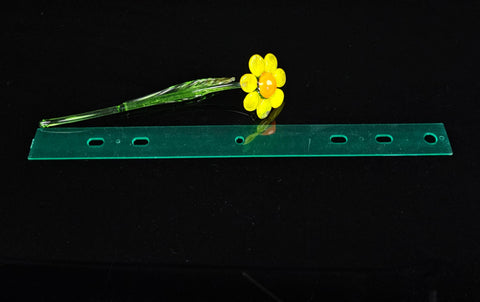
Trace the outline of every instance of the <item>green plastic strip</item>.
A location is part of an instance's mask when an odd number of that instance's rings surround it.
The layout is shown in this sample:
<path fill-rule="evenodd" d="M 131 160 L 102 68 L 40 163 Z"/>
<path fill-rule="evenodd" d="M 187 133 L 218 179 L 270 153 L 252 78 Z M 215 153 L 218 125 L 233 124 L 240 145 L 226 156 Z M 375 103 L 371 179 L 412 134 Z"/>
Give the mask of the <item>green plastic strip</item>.
<path fill-rule="evenodd" d="M 257 127 L 251 125 L 175 126 L 131 127 L 46 128 L 38 128 L 32 144 L 28 160 L 100 159 L 146 159 L 169 158 L 219 158 L 242 157 L 307 157 L 330 156 L 383 156 L 452 155 L 452 151 L 446 131 L 442 123 L 433 124 L 358 124 L 340 125 L 276 125 L 275 133 L 268 135 L 260 135 L 256 133 Z"/>

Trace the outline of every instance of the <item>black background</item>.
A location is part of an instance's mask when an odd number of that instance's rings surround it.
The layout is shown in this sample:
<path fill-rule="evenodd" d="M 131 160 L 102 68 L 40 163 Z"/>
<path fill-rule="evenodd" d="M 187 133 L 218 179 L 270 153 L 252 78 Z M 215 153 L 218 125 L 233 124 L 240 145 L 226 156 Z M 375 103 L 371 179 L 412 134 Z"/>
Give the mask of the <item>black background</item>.
<path fill-rule="evenodd" d="M 129 3 L 121 1 L 91 4 L 51 2 L 18 3 L 2 12 L 1 78 L 3 135 L 2 152 L 4 177 L 0 207 L 0 290 L 10 301 L 32 294 L 40 300 L 137 301 L 222 299 L 226 300 L 339 301 L 387 300 L 394 301 L 471 301 L 480 296 L 480 221 L 478 156 L 479 66 L 478 2 L 436 1 L 360 2 L 200 2 Z M 247 60 L 254 53 L 264 54 L 274 52 L 287 74 L 285 108 L 277 120 L 279 124 L 308 123 L 379 123 L 444 122 L 455 154 L 449 157 L 203 159 L 82 161 L 27 161 L 29 146 L 40 118 L 70 114 L 110 106 L 189 80 L 207 77 L 240 76 L 248 71 Z M 200 105 L 148 110 L 77 124 L 81 126 L 105 125 L 110 126 L 190 124 L 223 124 L 251 122 L 242 112 L 243 91 L 230 91 L 219 94 Z"/>

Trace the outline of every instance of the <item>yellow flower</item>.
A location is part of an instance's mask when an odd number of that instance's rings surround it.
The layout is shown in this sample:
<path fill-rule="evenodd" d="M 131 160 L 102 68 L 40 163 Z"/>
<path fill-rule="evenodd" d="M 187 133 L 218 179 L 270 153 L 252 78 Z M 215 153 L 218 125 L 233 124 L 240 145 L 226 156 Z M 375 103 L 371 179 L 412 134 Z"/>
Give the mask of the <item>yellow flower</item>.
<path fill-rule="evenodd" d="M 284 69 L 276 67 L 278 64 L 277 59 L 273 54 L 269 53 L 263 58 L 257 54 L 253 55 L 249 60 L 249 69 L 251 73 L 246 74 L 241 77 L 240 82 L 242 90 L 248 93 L 244 99 L 243 106 L 248 111 L 252 111 L 256 110 L 257 116 L 261 119 L 265 119 L 273 108 L 277 108 L 281 106 L 284 99 L 284 92 L 279 88 L 284 86 L 286 81 L 286 75 Z"/>

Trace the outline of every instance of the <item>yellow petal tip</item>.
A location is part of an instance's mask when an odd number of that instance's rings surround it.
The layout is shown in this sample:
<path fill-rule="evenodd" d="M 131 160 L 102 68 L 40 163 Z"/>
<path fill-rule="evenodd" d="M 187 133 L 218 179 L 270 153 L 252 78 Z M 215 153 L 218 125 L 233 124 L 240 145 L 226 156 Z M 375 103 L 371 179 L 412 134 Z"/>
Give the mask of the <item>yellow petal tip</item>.
<path fill-rule="evenodd" d="M 284 93 L 281 89 L 277 88 L 274 93 L 270 99 L 271 106 L 274 108 L 277 108 L 281 106 L 283 102 L 284 98 Z"/>
<path fill-rule="evenodd" d="M 252 74 L 246 74 L 242 76 L 240 80 L 240 85 L 243 91 L 249 93 L 253 91 L 257 88 L 257 78 Z"/>
<path fill-rule="evenodd" d="M 256 111 L 257 115 L 260 119 L 264 119 L 265 118 L 270 114 L 272 107 L 270 102 L 269 99 L 263 99 L 259 104 Z"/>
<path fill-rule="evenodd" d="M 286 81 L 286 75 L 285 71 L 281 68 L 277 68 L 273 73 L 273 75 L 276 81 L 277 87 L 282 87 L 285 85 Z"/>
<path fill-rule="evenodd" d="M 277 58 L 271 53 L 267 53 L 269 54 L 266 54 L 264 59 L 265 63 L 265 71 L 268 72 L 272 73 L 277 69 L 278 63 Z"/>
<path fill-rule="evenodd" d="M 245 96 L 243 104 L 246 111 L 253 111 L 258 108 L 257 107 L 260 100 L 260 98 L 259 94 L 255 91 L 249 93 Z"/>
<path fill-rule="evenodd" d="M 264 60 L 260 55 L 256 54 L 249 59 L 249 69 L 254 76 L 258 77 L 264 72 L 265 68 L 265 64 Z"/>

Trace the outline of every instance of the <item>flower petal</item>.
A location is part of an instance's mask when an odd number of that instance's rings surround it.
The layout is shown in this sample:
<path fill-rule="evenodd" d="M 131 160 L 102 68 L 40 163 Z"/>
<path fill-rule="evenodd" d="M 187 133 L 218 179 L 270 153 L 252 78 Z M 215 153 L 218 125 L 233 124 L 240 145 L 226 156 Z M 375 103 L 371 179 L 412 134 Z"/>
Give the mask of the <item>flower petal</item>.
<path fill-rule="evenodd" d="M 283 102 L 284 98 L 284 94 L 282 90 L 278 88 L 277 88 L 272 96 L 269 100 L 270 100 L 271 105 L 273 108 L 277 108 L 281 106 Z"/>
<path fill-rule="evenodd" d="M 254 75 L 249 73 L 242 76 L 240 80 L 240 83 L 242 90 L 248 93 L 252 92 L 253 91 L 257 88 L 257 79 Z"/>
<path fill-rule="evenodd" d="M 245 96 L 243 104 L 245 109 L 248 111 L 253 111 L 258 108 L 257 107 L 260 100 L 261 99 L 259 94 L 257 93 L 259 92 L 253 91 L 255 92 L 251 92 Z"/>
<path fill-rule="evenodd" d="M 266 54 L 264 59 L 265 63 L 265 71 L 268 72 L 273 73 L 277 68 L 278 62 L 276 56 L 271 53 Z"/>
<path fill-rule="evenodd" d="M 265 64 L 264 60 L 260 55 L 256 54 L 249 59 L 249 68 L 252 74 L 258 77 L 264 72 L 265 68 Z"/>
<path fill-rule="evenodd" d="M 261 100 L 257 108 L 257 112 L 256 110 L 257 116 L 261 119 L 262 119 L 266 118 L 269 114 L 272 108 L 271 104 L 269 99 L 264 99 L 262 100 Z"/>
<path fill-rule="evenodd" d="M 281 87 L 285 85 L 286 81 L 286 76 L 285 71 L 281 68 L 277 68 L 273 73 L 273 75 L 276 81 L 277 87 Z"/>

